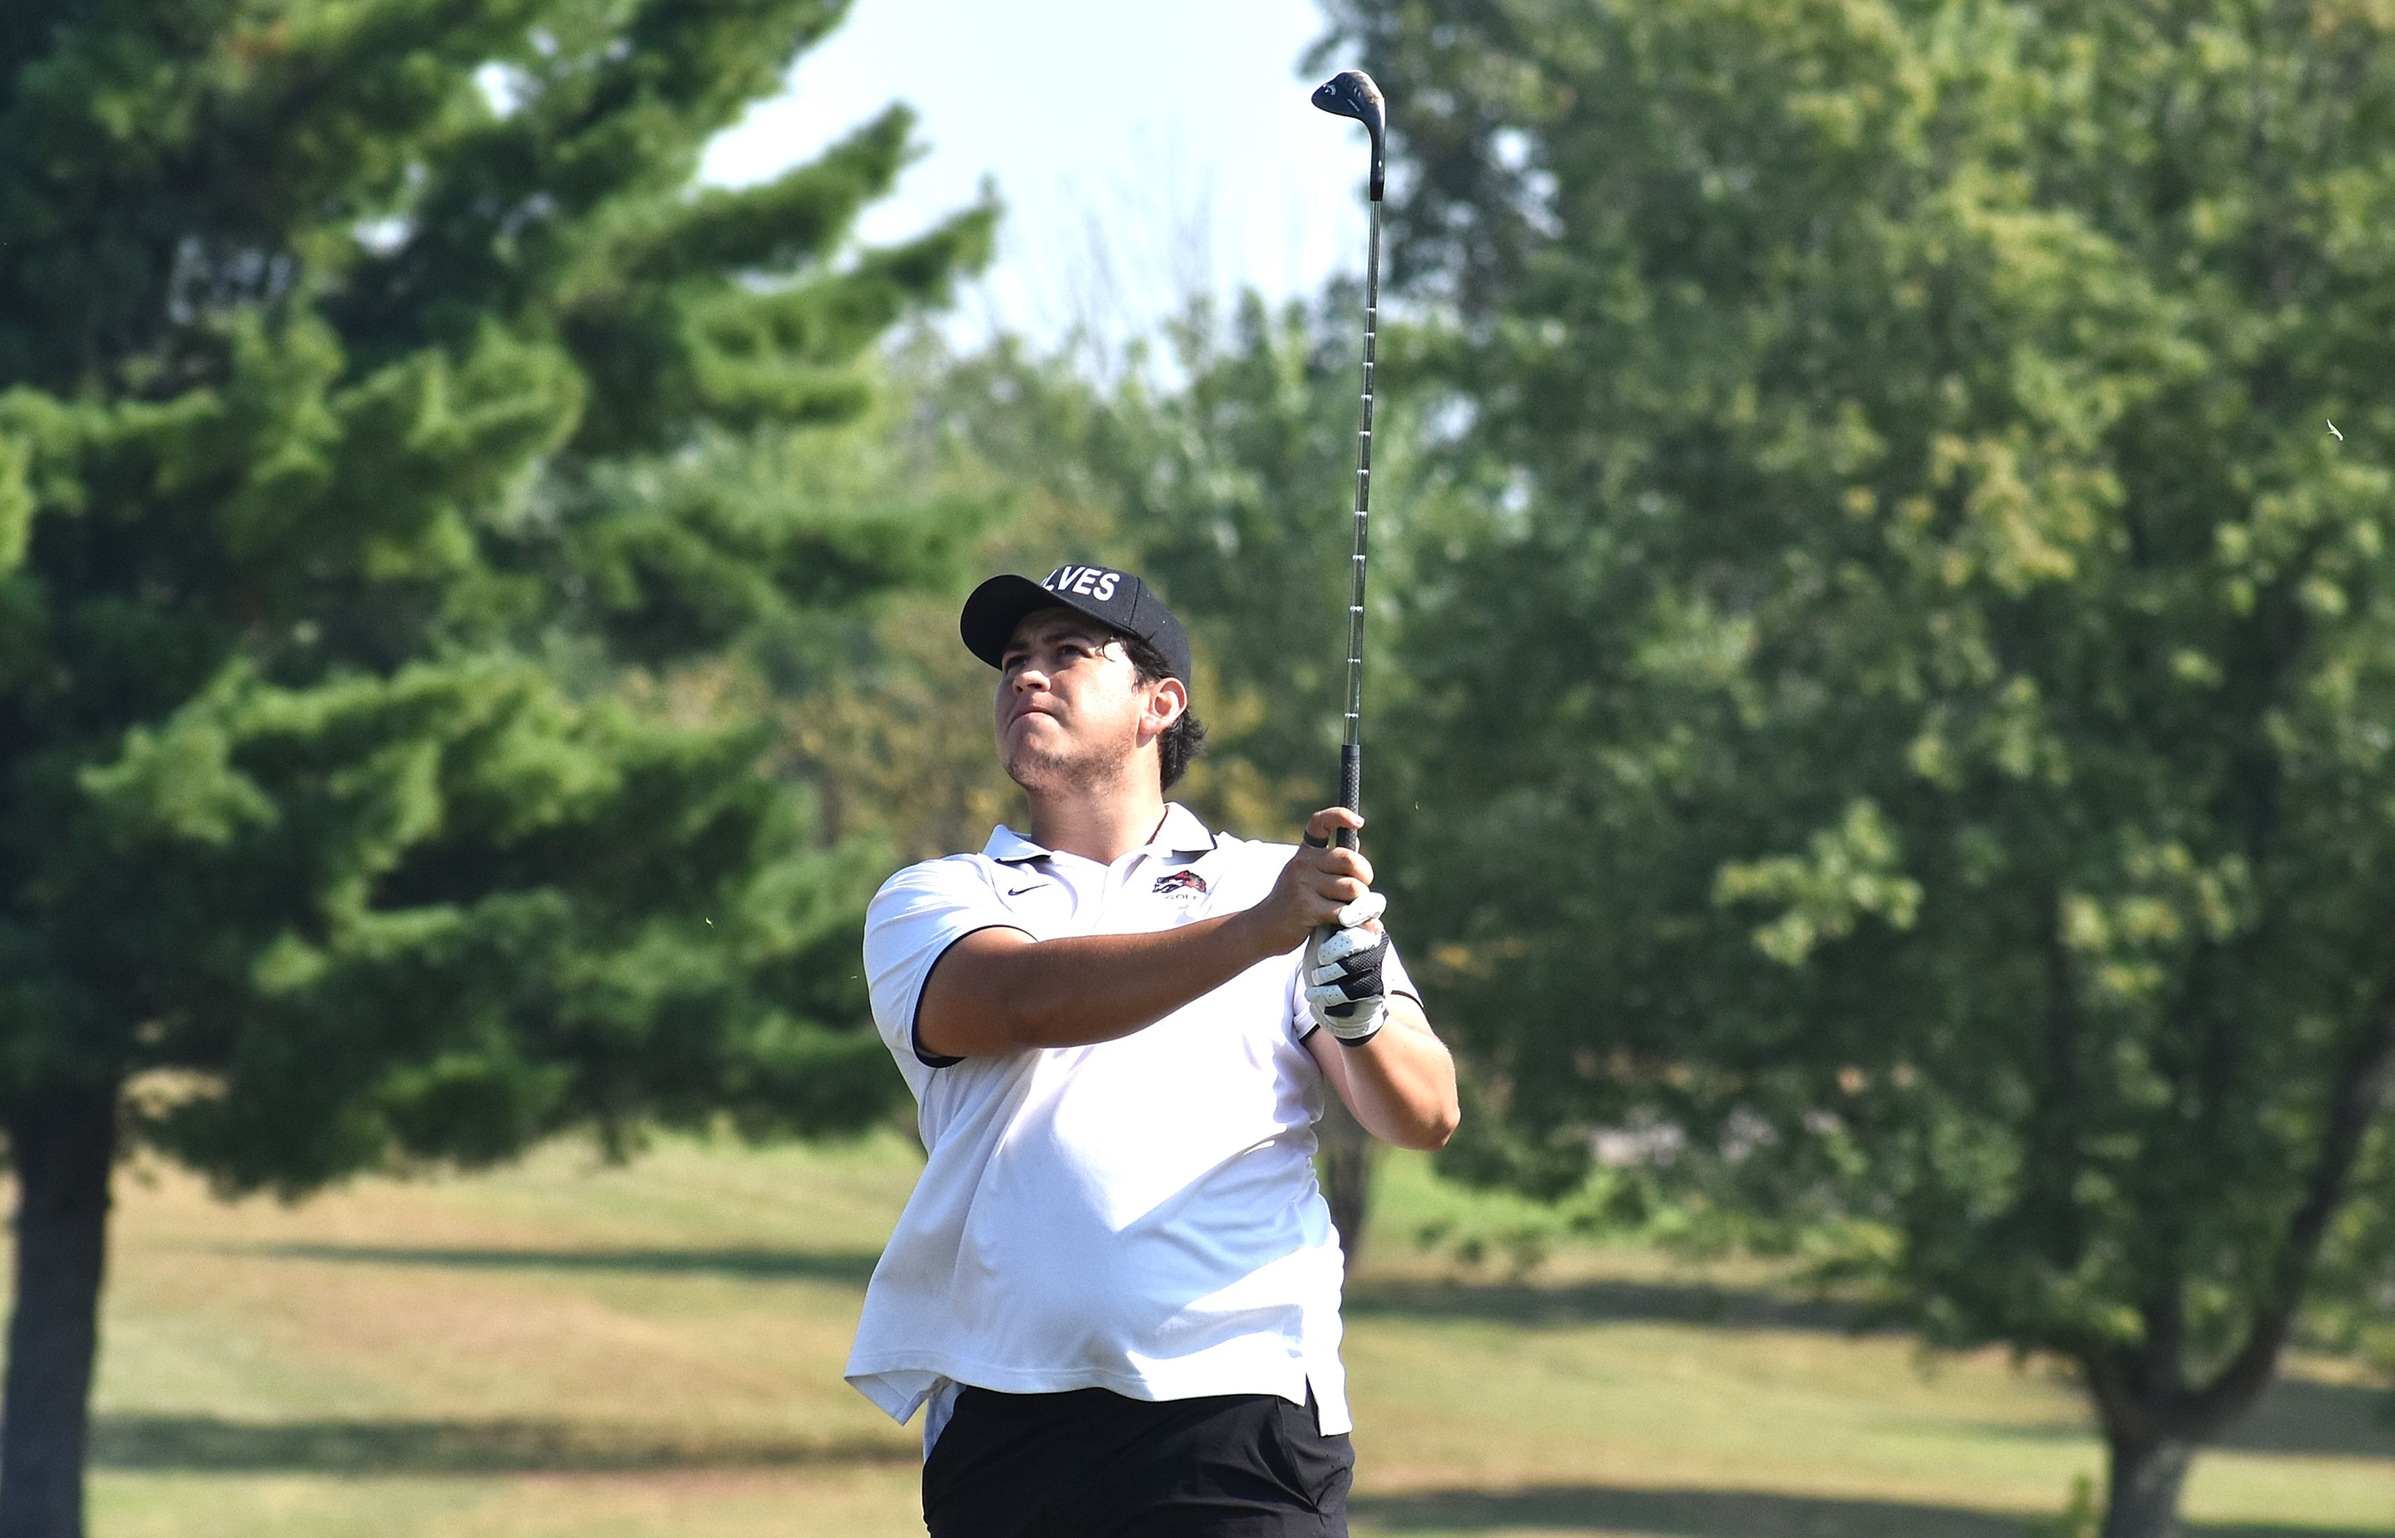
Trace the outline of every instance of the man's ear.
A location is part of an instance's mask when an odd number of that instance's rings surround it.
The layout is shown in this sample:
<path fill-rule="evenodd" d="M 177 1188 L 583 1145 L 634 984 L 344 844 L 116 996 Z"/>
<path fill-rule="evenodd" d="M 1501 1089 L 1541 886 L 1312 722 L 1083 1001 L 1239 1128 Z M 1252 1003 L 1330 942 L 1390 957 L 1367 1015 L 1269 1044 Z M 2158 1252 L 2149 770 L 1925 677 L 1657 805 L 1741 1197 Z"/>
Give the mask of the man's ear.
<path fill-rule="evenodd" d="M 1188 710 L 1188 693 L 1186 685 L 1180 679 L 1167 677 L 1157 683 L 1150 697 L 1145 725 L 1151 727 L 1159 738 Z"/>

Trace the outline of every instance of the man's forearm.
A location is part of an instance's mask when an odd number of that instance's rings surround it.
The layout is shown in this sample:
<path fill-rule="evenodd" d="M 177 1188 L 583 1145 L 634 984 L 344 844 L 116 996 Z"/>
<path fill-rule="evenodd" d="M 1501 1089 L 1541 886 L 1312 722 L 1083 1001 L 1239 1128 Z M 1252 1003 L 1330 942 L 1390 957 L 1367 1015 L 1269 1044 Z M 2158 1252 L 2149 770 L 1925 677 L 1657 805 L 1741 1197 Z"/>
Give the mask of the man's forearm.
<path fill-rule="evenodd" d="M 1307 1042 L 1359 1124 L 1379 1139 L 1406 1148 L 1435 1149 L 1444 1145 L 1461 1121 L 1453 1057 L 1432 1031 L 1421 1008 L 1409 997 L 1397 994 L 1389 999 L 1389 1018 L 1381 1030 L 1362 1045 L 1349 1047 L 1319 1030 Z"/>
<path fill-rule="evenodd" d="M 924 1046 L 932 1052 L 960 1056 L 1021 1048 L 1087 1045 L 1130 1035 L 1204 995 L 1271 955 L 1268 938 L 1242 912 L 1155 932 L 1068 937 L 1034 942 L 1017 930 L 986 930 L 960 941 L 935 969 L 926 987 L 919 1032 Z"/>

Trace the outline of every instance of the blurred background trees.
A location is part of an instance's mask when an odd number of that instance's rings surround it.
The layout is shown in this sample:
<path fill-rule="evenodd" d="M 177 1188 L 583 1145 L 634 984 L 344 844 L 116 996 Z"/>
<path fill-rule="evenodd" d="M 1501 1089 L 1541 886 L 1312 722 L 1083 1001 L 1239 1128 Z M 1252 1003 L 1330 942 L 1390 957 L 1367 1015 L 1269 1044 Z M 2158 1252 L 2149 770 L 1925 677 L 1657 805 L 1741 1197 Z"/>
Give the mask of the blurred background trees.
<path fill-rule="evenodd" d="M 1383 333 L 1366 835 L 1411 964 L 1464 1057 L 1473 1108 L 1447 1169 L 1553 1200 L 1584 1221 L 1792 1253 L 1948 1346 L 1996 1342 L 2074 1362 L 2112 1443 L 2109 1538 L 2170 1533 L 2188 1459 L 2259 1395 L 2291 1337 L 2384 1345 L 2395 1297 L 2394 644 L 2388 609 L 2395 87 L 2375 6 L 1706 0 L 1680 5 L 1338 4 L 1344 43 L 1396 102 L 1391 260 L 1405 303 Z M 1206 301 L 1121 357 L 891 330 L 987 251 L 987 207 L 887 251 L 845 235 L 906 152 L 902 112 L 757 190 L 694 189 L 697 149 L 839 13 L 795 1 L 211 4 L 112 12 L 37 6 L 0 20 L 0 518 L 7 1022 L 0 1091 L 25 1202 L 0 1532 L 63 1532 L 73 1444 L 18 1408 L 80 1395 L 111 1150 L 155 1146 L 238 1188 L 300 1189 L 390 1160 L 490 1161 L 577 1124 L 625 1147 L 655 1121 L 836 1134 L 905 1113 L 854 977 L 862 898 L 898 863 L 976 846 L 1018 807 L 988 747 L 989 673 L 954 643 L 956 601 L 979 574 L 1091 556 L 1147 571 L 1193 624 L 1211 749 L 1181 794 L 1235 832 L 1277 838 L 1329 794 L 1338 729 L 1358 298 Z M 1361 1232 L 1366 1152 L 1325 1132 L 1342 1231 Z"/>
<path fill-rule="evenodd" d="M 1578 1187 L 1607 1146 L 1659 1184 L 1746 1215 L 1741 1233 L 1809 1244 L 1939 1341 L 2050 1352 L 2077 1365 L 2111 1444 L 2110 1538 L 2172 1533 L 2187 1459 L 2258 1398 L 2308 1298 L 2386 1296 L 2386 1104 L 2395 1062 L 2395 692 L 2384 383 L 2395 363 L 2389 58 L 2381 13 L 2331 5 L 1601 4 L 1561 11 L 1491 1 L 1339 10 L 1395 100 L 1408 180 L 1395 220 L 1399 273 L 1454 329 L 1438 367 L 1521 492 L 1452 563 L 1406 629 L 1407 750 L 1421 807 L 1399 830 L 1408 925 L 1458 949 L 1441 1001 L 1479 1072 L 1470 1168 L 1539 1191 Z"/>
<path fill-rule="evenodd" d="M 759 772 L 768 737 L 739 699 L 742 648 L 940 571 L 969 533 L 969 509 L 817 494 L 827 435 L 869 404 L 877 337 L 985 256 L 995 210 L 974 207 L 904 246 L 841 255 L 844 230 L 905 157 L 909 117 L 895 108 L 816 160 L 749 191 L 693 190 L 699 150 L 843 12 L 837 0 L 212 1 L 103 7 L 34 1 L 0 15 L 0 935 L 6 1014 L 0 1105 L 20 1193 L 0 1484 L 0 1534 L 76 1534 L 111 1161 L 140 1144 L 185 1160 L 228 1187 L 297 1191 L 390 1160 L 492 1161 L 576 1123 L 621 1144 L 648 1122 L 733 1114 L 755 1128 L 857 1125 L 890 1100 L 855 978 L 856 908 L 881 873 L 879 849 L 823 844 L 799 788 Z"/>

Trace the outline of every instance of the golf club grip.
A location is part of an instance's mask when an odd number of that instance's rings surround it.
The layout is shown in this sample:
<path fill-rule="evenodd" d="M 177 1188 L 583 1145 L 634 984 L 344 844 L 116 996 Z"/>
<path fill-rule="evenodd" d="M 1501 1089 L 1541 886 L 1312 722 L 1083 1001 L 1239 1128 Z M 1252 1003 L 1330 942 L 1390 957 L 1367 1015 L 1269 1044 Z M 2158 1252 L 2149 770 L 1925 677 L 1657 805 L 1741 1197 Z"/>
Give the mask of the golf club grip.
<path fill-rule="evenodd" d="M 1360 779 L 1361 749 L 1359 744 L 1342 744 L 1340 752 L 1338 806 L 1360 813 Z M 1355 850 L 1359 842 L 1356 830 L 1343 828 L 1335 832 L 1336 847 Z"/>

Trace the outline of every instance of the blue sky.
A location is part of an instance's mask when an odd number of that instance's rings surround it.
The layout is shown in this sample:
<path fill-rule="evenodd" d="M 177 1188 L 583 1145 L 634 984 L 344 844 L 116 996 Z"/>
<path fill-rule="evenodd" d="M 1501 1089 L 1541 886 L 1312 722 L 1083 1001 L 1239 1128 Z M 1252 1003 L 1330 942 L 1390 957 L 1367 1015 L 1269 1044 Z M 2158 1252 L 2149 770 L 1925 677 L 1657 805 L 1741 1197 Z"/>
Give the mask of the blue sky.
<path fill-rule="evenodd" d="M 899 239 L 971 200 L 987 177 L 1009 207 L 997 260 L 989 276 L 962 299 L 948 329 L 967 342 L 1003 325 L 1054 344 L 1079 322 L 1115 342 L 1144 329 L 1194 291 L 1229 293 L 1245 283 L 1276 297 L 1313 292 L 1331 273 L 1362 267 L 1364 142 L 1360 128 L 1312 110 L 1298 60 L 1325 29 L 1312 0 L 1174 0 L 860 0 L 841 29 L 801 60 L 787 89 L 712 146 L 705 173 L 718 182 L 753 182 L 812 154 L 895 99 L 915 107 L 926 154 L 862 224 L 866 241 Z"/>

